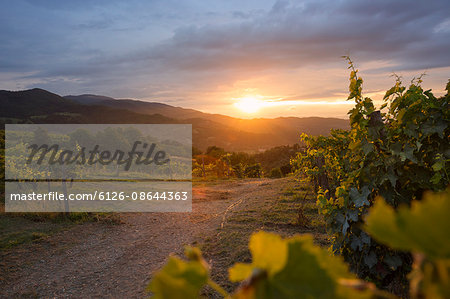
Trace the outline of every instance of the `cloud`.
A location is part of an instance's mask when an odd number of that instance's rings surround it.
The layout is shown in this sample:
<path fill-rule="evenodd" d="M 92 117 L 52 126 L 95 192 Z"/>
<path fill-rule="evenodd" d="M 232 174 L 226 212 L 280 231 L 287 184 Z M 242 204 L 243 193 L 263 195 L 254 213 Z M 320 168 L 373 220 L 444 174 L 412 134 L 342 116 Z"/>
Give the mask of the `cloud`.
<path fill-rule="evenodd" d="M 169 68 L 194 71 L 251 70 L 298 68 L 306 65 L 330 63 L 337 60 L 340 55 L 350 54 L 359 61 L 372 60 L 392 60 L 398 64 L 398 69 L 418 69 L 450 66 L 450 33 L 445 30 L 434 30 L 445 25 L 446 16 L 445 12 L 450 10 L 449 1 L 416 1 L 413 6 L 407 1 L 398 2 L 348 1 L 321 1 L 303 2 L 299 4 L 281 1 L 273 6 L 272 10 L 263 16 L 237 24 L 216 26 L 212 25 L 186 27 L 178 29 L 169 41 L 148 50 L 148 58 Z"/>
<path fill-rule="evenodd" d="M 448 12 L 450 8 L 449 1 L 368 1 L 347 0 L 343 1 L 241 1 L 233 0 L 214 3 L 192 0 L 181 3 L 177 1 L 93 1 L 17 0 L 9 4 L 0 13 L 0 59 L 1 89 L 12 89 L 16 87 L 42 87 L 61 94 L 97 93 L 115 97 L 151 99 L 157 101 L 178 101 L 177 105 L 212 105 L 226 102 L 252 88 L 271 98 L 315 100 L 341 97 L 347 90 L 346 66 L 339 56 L 350 54 L 360 67 L 376 83 L 368 86 L 371 91 L 383 90 L 387 75 L 392 71 L 411 73 L 440 68 L 432 82 L 445 81 L 445 67 L 450 67 L 450 36 Z"/>

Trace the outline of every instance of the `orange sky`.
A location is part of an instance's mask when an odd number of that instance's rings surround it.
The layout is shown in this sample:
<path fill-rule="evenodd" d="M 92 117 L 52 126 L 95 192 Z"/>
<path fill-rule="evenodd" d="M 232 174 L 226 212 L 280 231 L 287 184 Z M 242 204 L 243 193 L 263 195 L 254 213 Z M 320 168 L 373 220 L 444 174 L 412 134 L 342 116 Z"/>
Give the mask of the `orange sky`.
<path fill-rule="evenodd" d="M 203 90 L 198 92 L 193 91 L 190 97 L 200 99 L 197 104 L 192 100 L 190 107 L 207 112 L 224 114 L 241 118 L 254 118 L 265 117 L 270 118 L 282 116 L 297 116 L 302 117 L 313 116 L 347 118 L 347 112 L 354 106 L 354 102 L 346 100 L 348 95 L 348 80 L 349 72 L 346 68 L 346 64 L 343 60 L 340 68 L 327 68 L 325 76 L 323 70 L 308 69 L 285 73 L 281 72 L 263 75 L 256 74 L 244 79 L 233 81 L 228 85 L 219 85 L 207 92 Z M 377 106 L 381 106 L 384 93 L 394 84 L 393 71 L 373 74 L 372 69 L 379 66 L 381 62 L 361 64 L 359 71 L 364 80 L 363 95 L 372 98 Z M 426 89 L 432 89 L 435 95 L 440 96 L 445 94 L 446 77 L 450 72 L 450 67 L 422 71 L 426 74 L 423 78 L 422 86 Z M 418 71 L 405 71 L 396 73 L 402 77 L 404 84 L 408 85 L 413 78 L 418 76 L 422 73 Z M 257 107 L 250 112 L 239 104 L 243 102 Z"/>
<path fill-rule="evenodd" d="M 118 98 L 138 99 L 240 117 L 316 116 L 345 118 L 352 104 L 345 101 L 347 93 L 349 71 L 341 55 L 350 55 L 365 81 L 364 91 L 378 101 L 395 80 L 389 76 L 394 72 L 403 77 L 406 85 L 415 76 L 427 71 L 423 86 L 441 96 L 450 74 L 450 2 L 446 0 L 415 0 L 413 6 L 409 0 L 388 1 L 356 0 L 248 0 L 206 1 L 190 0 L 180 1 L 162 0 L 146 1 L 134 0 L 126 1 L 114 0 L 102 1 L 16 0 L 5 3 L 0 11 L 0 89 L 19 90 L 39 87 L 61 95 L 95 94 Z M 257 99 L 253 113 L 246 113 L 235 104 L 245 97 Z"/>

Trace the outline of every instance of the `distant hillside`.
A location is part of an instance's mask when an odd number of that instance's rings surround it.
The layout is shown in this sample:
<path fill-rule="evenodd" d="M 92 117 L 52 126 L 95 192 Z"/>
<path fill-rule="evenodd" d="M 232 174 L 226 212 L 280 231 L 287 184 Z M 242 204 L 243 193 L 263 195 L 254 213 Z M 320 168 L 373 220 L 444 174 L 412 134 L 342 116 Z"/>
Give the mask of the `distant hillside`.
<path fill-rule="evenodd" d="M 133 100 L 118 100 L 108 97 L 93 95 L 70 96 L 62 97 L 56 94 L 40 89 L 33 89 L 22 91 L 0 91 L 0 102 L 3 107 L 0 114 L 3 123 L 164 123 L 188 123 L 193 125 L 193 142 L 195 146 L 203 150 L 212 145 L 235 151 L 256 151 L 277 146 L 297 143 L 301 132 L 314 135 L 327 135 L 330 129 L 348 128 L 348 121 L 334 118 L 323 118 L 313 117 L 307 118 L 283 117 L 272 119 L 240 119 L 218 114 L 210 114 L 191 109 L 171 106 L 166 104 Z"/>
<path fill-rule="evenodd" d="M 328 135 L 331 129 L 349 129 L 349 121 L 344 119 L 332 118 L 310 117 L 305 118 L 291 117 L 282 117 L 271 119 L 264 118 L 250 119 L 241 119 L 223 115 L 206 113 L 192 109 L 181 108 L 159 103 L 125 99 L 118 100 L 113 98 L 93 95 L 81 95 L 79 96 L 66 96 L 65 98 L 77 102 L 90 105 L 99 104 L 111 107 L 119 108 L 142 113 L 157 113 L 186 123 L 193 123 L 194 129 L 202 128 L 201 133 L 210 132 L 201 138 L 206 138 L 210 141 L 199 140 L 195 143 L 202 145 L 209 142 L 218 142 L 214 144 L 223 146 L 230 149 L 236 146 L 255 149 L 255 146 L 248 146 L 247 143 L 252 143 L 259 146 L 257 148 L 263 148 L 280 145 L 293 144 L 297 142 L 301 132 L 313 135 Z M 213 131 L 220 132 L 218 131 L 229 130 L 241 132 L 238 137 L 246 137 L 240 140 L 243 144 L 237 145 L 235 140 L 231 136 L 225 140 L 221 140 L 222 135 L 227 135 L 225 131 L 220 134 L 214 134 Z M 265 138 L 265 143 L 258 138 Z M 248 136 L 246 133 L 258 134 Z M 251 141 L 247 141 L 249 137 Z"/>
<path fill-rule="evenodd" d="M 0 101 L 2 108 L 0 111 L 0 117 L 17 118 L 24 118 L 36 115 L 52 114 L 52 113 L 70 110 L 76 106 L 78 106 L 76 102 L 63 98 L 60 96 L 42 89 L 35 88 L 35 89 L 20 91 L 10 91 L 0 90 Z"/>
<path fill-rule="evenodd" d="M 99 105 L 83 105 L 50 92 L 38 88 L 22 91 L 0 91 L 0 101 L 2 108 L 0 115 L 4 123 L 18 122 L 21 123 L 27 122 L 28 123 L 177 123 L 177 121 L 168 117 L 156 114 L 151 115 L 141 114 L 127 110 L 121 110 Z"/>
<path fill-rule="evenodd" d="M 116 99 L 108 97 L 95 95 L 85 94 L 86 95 L 72 96 L 65 96 L 66 99 L 85 105 L 101 105 L 121 109 L 125 109 L 139 113 L 148 114 L 160 114 L 171 118 L 180 119 L 185 119 L 201 117 L 207 114 L 205 113 L 191 109 L 187 109 L 179 107 L 176 107 L 161 103 L 126 99 Z"/>

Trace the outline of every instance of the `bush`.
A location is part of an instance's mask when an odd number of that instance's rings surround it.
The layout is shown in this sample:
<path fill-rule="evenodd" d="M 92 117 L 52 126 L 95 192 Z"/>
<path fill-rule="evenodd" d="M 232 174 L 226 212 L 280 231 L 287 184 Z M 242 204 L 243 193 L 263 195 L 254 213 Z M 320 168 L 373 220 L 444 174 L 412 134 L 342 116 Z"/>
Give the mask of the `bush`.
<path fill-rule="evenodd" d="M 362 230 L 365 215 L 377 196 L 382 196 L 390 206 L 396 208 L 404 204 L 409 205 L 412 200 L 420 200 L 425 190 L 440 191 L 449 185 L 450 162 L 450 153 L 448 149 L 450 130 L 449 92 L 445 97 L 437 98 L 428 90 L 422 90 L 420 78 L 414 81 L 408 88 L 404 87 L 398 77 L 394 87 L 387 91 L 384 98 L 385 102 L 377 112 L 370 98 L 362 96 L 362 80 L 349 60 L 351 70 L 349 99 L 356 101 L 355 107 L 349 111 L 351 131 L 333 131 L 330 137 L 314 137 L 302 136 L 308 148 L 305 154 L 301 154 L 293 161 L 299 174 L 306 174 L 312 182 L 318 186 L 317 204 L 320 212 L 325 215 L 330 233 L 332 233 L 333 251 L 342 255 L 353 271 L 376 282 L 382 287 L 390 288 L 395 284 L 406 284 L 406 274 L 411 268 L 412 257 L 406 253 L 393 250 L 379 243 Z M 446 89 L 450 92 L 450 81 Z M 387 112 L 381 113 L 383 108 L 387 108 Z"/>
<path fill-rule="evenodd" d="M 271 178 L 279 178 L 283 177 L 283 175 L 280 169 L 281 168 L 272 168 L 270 171 L 268 176 Z"/>
<path fill-rule="evenodd" d="M 245 167 L 244 174 L 247 178 L 260 178 L 262 174 L 262 169 L 260 164 L 258 163 L 251 165 Z"/>

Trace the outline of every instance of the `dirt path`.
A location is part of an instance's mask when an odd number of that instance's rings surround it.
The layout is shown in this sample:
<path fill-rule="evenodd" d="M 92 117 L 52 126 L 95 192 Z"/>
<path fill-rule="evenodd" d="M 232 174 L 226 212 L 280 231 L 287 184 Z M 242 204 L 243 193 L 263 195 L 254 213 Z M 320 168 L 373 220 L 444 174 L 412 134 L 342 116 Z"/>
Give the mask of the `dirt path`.
<path fill-rule="evenodd" d="M 273 180 L 267 179 L 259 179 L 220 183 L 214 186 L 195 187 L 193 191 L 194 196 L 192 213 L 142 213 L 124 214 L 120 217 L 125 223 L 121 225 L 112 225 L 93 223 L 78 225 L 71 229 L 52 236 L 41 242 L 22 246 L 1 254 L 0 267 L 1 281 L 0 298 L 20 297 L 83 298 L 107 297 L 112 298 L 141 298 L 146 297 L 145 287 L 148 283 L 152 273 L 162 266 L 170 253 L 181 254 L 184 245 L 215 236 L 217 229 L 226 224 L 228 213 L 246 201 L 277 196 L 282 190 L 288 180 L 284 179 Z"/>

